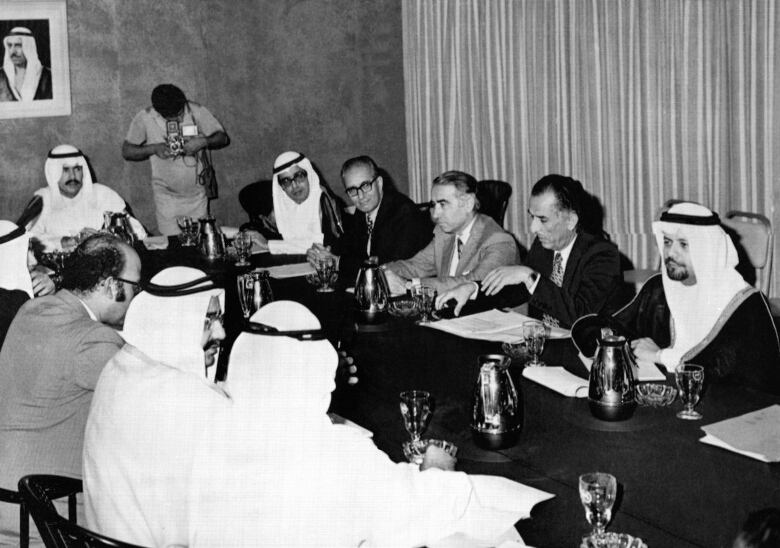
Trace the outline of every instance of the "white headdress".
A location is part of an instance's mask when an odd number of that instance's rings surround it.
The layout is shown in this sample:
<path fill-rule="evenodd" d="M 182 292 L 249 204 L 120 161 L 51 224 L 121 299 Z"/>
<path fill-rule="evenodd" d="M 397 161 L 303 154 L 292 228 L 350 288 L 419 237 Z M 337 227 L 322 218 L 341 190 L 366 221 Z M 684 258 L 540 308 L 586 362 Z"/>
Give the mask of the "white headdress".
<path fill-rule="evenodd" d="M 661 216 L 660 220 L 653 223 L 653 229 L 659 250 L 663 257 L 664 233 L 686 238 L 696 281 L 695 285 L 687 285 L 669 278 L 665 267 L 661 269 L 665 296 L 671 313 L 673 333 L 672 346 L 664 351 L 664 364 L 678 363 L 683 355 L 706 337 L 728 304 L 737 293 L 749 286 L 735 268 L 738 262 L 737 252 L 730 237 L 720 226 L 718 216 L 706 207 L 694 203 L 684 202 L 673 206 Z"/>
<path fill-rule="evenodd" d="M 29 234 L 22 228 L 18 227 L 15 223 L 5 220 L 0 220 L 0 265 L 0 288 L 11 290 L 23 290 L 31 297 L 33 297 L 32 283 L 27 265 Z"/>
<path fill-rule="evenodd" d="M 67 144 L 63 144 L 53 148 L 49 153 L 44 168 L 47 184 L 50 191 L 51 208 L 55 210 L 74 207 L 78 204 L 84 204 L 93 207 L 93 183 L 88 163 L 82 152 L 74 146 Z M 73 199 L 67 199 L 62 196 L 59 187 L 59 182 L 64 166 L 77 166 L 81 166 L 83 173 L 81 190 Z"/>
<path fill-rule="evenodd" d="M 272 182 L 272 192 L 274 211 L 277 227 L 284 240 L 302 241 L 307 248 L 313 242 L 321 243 L 323 239 L 320 214 L 320 197 L 322 192 L 320 184 L 320 180 L 311 163 L 304 155 L 290 150 L 278 156 L 274 163 Z M 309 195 L 303 203 L 298 204 L 285 193 L 279 184 L 278 174 L 289 169 L 295 165 L 307 172 L 309 186 Z"/>
<path fill-rule="evenodd" d="M 36 41 L 29 29 L 22 27 L 14 27 L 4 39 L 5 53 L 3 67 L 5 73 L 9 81 L 10 87 L 17 100 L 22 101 L 32 101 L 36 93 L 42 72 L 42 65 L 38 56 Z M 10 57 L 10 37 L 21 37 L 22 45 L 22 49 L 27 61 L 25 77 L 20 90 L 17 90 L 15 79 L 15 67 Z"/>

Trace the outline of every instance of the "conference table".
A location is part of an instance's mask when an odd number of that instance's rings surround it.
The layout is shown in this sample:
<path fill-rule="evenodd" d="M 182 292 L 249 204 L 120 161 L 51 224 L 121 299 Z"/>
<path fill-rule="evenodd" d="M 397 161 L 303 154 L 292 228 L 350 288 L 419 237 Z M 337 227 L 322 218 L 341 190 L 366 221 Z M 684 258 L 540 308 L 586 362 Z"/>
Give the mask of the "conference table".
<path fill-rule="evenodd" d="M 472 441 L 469 423 L 479 355 L 500 352 L 500 343 L 461 338 L 405 319 L 391 318 L 372 324 L 363 323 L 354 311 L 352 295 L 340 287 L 334 293 L 319 293 L 302 278 L 270 280 L 276 299 L 293 299 L 306 305 L 318 316 L 331 341 L 350 353 L 359 368 L 359 384 L 337 388 L 331 409 L 373 432 L 375 444 L 397 462 L 404 459 L 400 444 L 408 438 L 399 413 L 398 393 L 407 389 L 429 390 L 435 399 L 435 409 L 425 437 L 447 439 L 459 447 L 457 469 L 469 473 L 503 476 L 556 495 L 534 508 L 530 519 L 518 521 L 517 528 L 527 544 L 538 547 L 575 547 L 590 529 L 578 493 L 578 475 L 598 470 L 616 475 L 619 487 L 608 530 L 640 536 L 650 548 L 729 547 L 748 513 L 769 506 L 780 507 L 780 467 L 698 442 L 704 434 L 699 427 L 779 403 L 780 397 L 741 387 L 707 384 L 697 409 L 705 417 L 700 421 L 683 421 L 674 416 L 681 407 L 679 401 L 666 408 L 638 407 L 630 420 L 608 423 L 591 417 L 586 398 L 567 398 L 522 377 L 523 363 L 515 362 L 508 368 L 523 402 L 523 430 L 515 447 L 497 451 L 482 450 Z M 229 261 L 206 262 L 193 248 L 181 249 L 174 240 L 167 251 L 142 251 L 143 277 L 147 279 L 162 267 L 180 264 L 198 267 L 222 279 L 226 290 L 227 350 L 240 328 L 240 312 L 235 295 L 235 274 L 240 271 Z M 541 358 L 551 365 L 563 365 L 574 374 L 588 376 L 569 339 L 549 341 Z M 253 268 L 304 261 L 302 256 L 253 255 Z M 230 378 L 226 359 L 221 359 L 217 376 Z"/>

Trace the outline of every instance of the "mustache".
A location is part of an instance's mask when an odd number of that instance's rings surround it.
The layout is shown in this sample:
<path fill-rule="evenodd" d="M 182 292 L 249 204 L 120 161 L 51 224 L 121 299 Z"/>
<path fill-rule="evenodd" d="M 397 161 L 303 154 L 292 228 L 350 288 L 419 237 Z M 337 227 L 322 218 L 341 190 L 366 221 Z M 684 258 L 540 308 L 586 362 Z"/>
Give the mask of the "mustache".
<path fill-rule="evenodd" d="M 664 264 L 667 266 L 670 266 L 668 265 L 672 264 L 676 266 L 682 266 L 681 264 L 677 262 L 670 258 L 668 258 L 664 260 Z"/>
<path fill-rule="evenodd" d="M 69 179 L 64 183 L 65 185 L 74 184 L 81 184 L 81 181 L 80 181 L 76 179 Z"/>

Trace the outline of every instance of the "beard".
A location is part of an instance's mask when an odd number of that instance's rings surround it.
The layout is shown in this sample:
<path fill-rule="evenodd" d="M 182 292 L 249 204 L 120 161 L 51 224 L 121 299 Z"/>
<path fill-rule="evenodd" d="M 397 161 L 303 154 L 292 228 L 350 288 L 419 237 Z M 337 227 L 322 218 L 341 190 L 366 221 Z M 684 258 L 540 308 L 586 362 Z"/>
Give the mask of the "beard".
<path fill-rule="evenodd" d="M 683 281 L 689 278 L 689 273 L 686 267 L 676 262 L 671 259 L 667 259 L 664 261 L 667 272 L 669 279 L 676 281 Z"/>

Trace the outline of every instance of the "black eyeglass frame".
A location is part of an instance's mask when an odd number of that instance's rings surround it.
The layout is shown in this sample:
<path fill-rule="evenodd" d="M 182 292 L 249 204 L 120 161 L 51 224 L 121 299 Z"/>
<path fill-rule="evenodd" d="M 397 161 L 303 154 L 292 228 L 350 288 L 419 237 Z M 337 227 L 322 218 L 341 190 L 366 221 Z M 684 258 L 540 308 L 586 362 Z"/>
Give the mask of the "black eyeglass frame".
<path fill-rule="evenodd" d="M 279 177 L 278 182 L 281 188 L 285 191 L 289 189 L 293 182 L 300 184 L 309 177 L 307 171 L 302 169 L 303 170 L 298 171 L 291 177 Z"/>
<path fill-rule="evenodd" d="M 357 198 L 360 194 L 364 195 L 371 191 L 375 182 L 378 178 L 380 174 L 377 173 L 371 180 L 365 181 L 358 186 L 345 189 L 346 194 L 351 198 Z"/>

